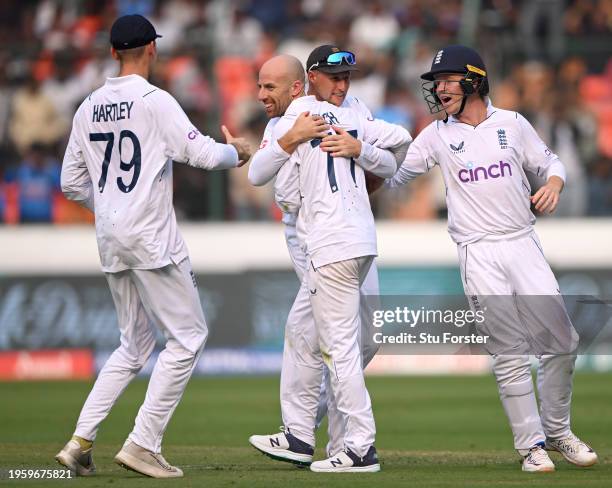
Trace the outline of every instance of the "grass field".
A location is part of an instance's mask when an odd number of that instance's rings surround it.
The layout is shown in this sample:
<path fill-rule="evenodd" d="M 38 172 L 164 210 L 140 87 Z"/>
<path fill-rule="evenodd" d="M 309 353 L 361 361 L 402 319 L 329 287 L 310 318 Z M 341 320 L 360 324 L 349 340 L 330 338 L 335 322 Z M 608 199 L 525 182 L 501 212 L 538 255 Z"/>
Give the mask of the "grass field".
<path fill-rule="evenodd" d="M 231 486 L 257 487 L 334 486 L 488 487 L 497 486 L 612 487 L 612 374 L 578 374 L 575 381 L 573 412 L 573 430 L 594 446 L 599 453 L 600 464 L 590 469 L 580 469 L 568 464 L 553 454 L 558 469 L 554 474 L 522 474 L 492 377 L 377 377 L 368 379 L 378 430 L 377 443 L 383 470 L 377 474 L 317 474 L 270 460 L 251 448 L 246 440 L 251 433 L 274 433 L 279 427 L 278 378 L 197 378 L 191 382 L 166 434 L 163 451 L 167 458 L 184 469 L 186 478 L 178 480 L 151 480 L 120 468 L 111 461 L 130 430 L 139 405 L 143 398 L 146 382 L 138 380 L 130 386 L 102 427 L 97 440 L 94 455 L 98 470 L 96 477 L 65 481 L 0 481 L 7 485 L 42 486 L 131 487 L 161 485 L 204 487 Z M 5 476 L 8 468 L 55 468 L 54 455 L 68 439 L 81 406 L 90 388 L 90 383 L 63 382 L 59 383 L 0 383 L 0 469 Z M 325 433 L 319 432 L 319 447 L 325 444 Z M 315 458 L 323 458 L 323 450 L 318 448 Z"/>

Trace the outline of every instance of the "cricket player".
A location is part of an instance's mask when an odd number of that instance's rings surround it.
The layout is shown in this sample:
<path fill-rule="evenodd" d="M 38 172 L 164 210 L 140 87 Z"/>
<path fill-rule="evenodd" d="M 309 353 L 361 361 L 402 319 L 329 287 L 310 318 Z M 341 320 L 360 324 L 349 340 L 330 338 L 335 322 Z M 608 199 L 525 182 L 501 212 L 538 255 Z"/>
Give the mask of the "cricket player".
<path fill-rule="evenodd" d="M 133 430 L 115 459 L 118 464 L 148 476 L 158 478 L 180 477 L 184 472 L 166 461 L 160 452 L 163 435 L 203 349 L 208 333 L 186 247 L 178 228 L 172 202 L 172 160 L 209 170 L 238 167 L 251 157 L 244 139 L 235 139 L 224 129 L 229 144 L 221 144 L 202 134 L 193 126 L 174 98 L 147 81 L 157 56 L 156 41 L 159 36 L 150 22 L 140 15 L 126 15 L 115 20 L 110 32 L 111 54 L 120 64 L 119 76 L 107 79 L 105 84 L 85 99 L 74 116 L 73 126 L 63 163 L 61 179 L 64 195 L 94 211 L 99 254 L 117 311 L 121 343 L 103 367 L 81 411 L 73 437 L 55 457 L 60 463 L 84 476 L 95 473 L 91 450 L 99 428 L 120 395 L 146 362 L 155 347 L 155 326 L 161 329 L 167 341 L 153 369 L 145 400 L 138 413 Z"/>
<path fill-rule="evenodd" d="M 281 55 L 271 59 L 262 66 L 259 76 L 259 97 L 271 119 L 264 133 L 261 148 L 254 156 L 249 172 L 250 181 L 256 185 L 264 185 L 276 176 L 275 191 L 277 202 L 283 213 L 287 246 L 298 278 L 302 281 L 306 265 L 306 256 L 297 238 L 296 223 L 300 203 L 297 178 L 293 177 L 290 165 L 283 165 L 299 143 L 327 136 L 329 127 L 323 118 L 306 113 L 300 114 L 292 128 L 278 141 L 271 140 L 274 127 L 293 99 L 304 96 L 304 70 L 299 60 L 291 56 Z M 281 407 L 285 432 L 277 434 L 280 444 L 299 446 L 301 440 L 291 433 L 291 424 L 299 432 L 296 422 L 304 422 L 305 418 L 293 413 L 302 410 L 294 406 L 297 401 L 303 405 L 304 397 L 300 393 L 304 388 L 296 364 L 300 362 L 299 350 L 305 346 L 299 339 L 305 336 L 300 331 L 304 328 L 313 330 L 315 326 L 308 294 L 303 292 L 297 296 L 287 321 L 281 377 Z M 376 267 L 373 263 L 361 287 L 361 332 L 360 339 L 364 368 L 371 360 L 378 349 L 367 329 L 371 321 L 373 298 L 368 298 L 378 295 L 378 279 Z M 329 410 L 327 453 L 331 456 L 343 449 L 344 423 L 329 393 L 329 373 L 325 369 L 316 418 L 317 427 Z M 312 461 L 312 446 L 306 442 L 302 447 L 305 452 L 295 452 L 285 448 L 271 446 L 267 436 L 253 436 L 250 440 L 255 447 L 276 459 L 308 464 Z M 347 97 L 341 101 L 370 119 L 372 115 L 362 103 L 353 97 Z M 349 78 L 342 80 L 344 95 L 348 89 Z M 313 403 L 308 407 L 311 412 L 316 395 L 309 395 Z M 318 367 L 324 368 L 321 360 Z M 389 146 L 390 150 L 400 150 Z"/>
<path fill-rule="evenodd" d="M 252 182 L 263 184 L 278 171 L 275 187 L 277 202 L 288 212 L 295 213 L 298 208 L 298 246 L 306 251 L 310 249 L 305 239 L 304 226 L 300 237 L 299 222 L 303 217 L 306 194 L 316 200 L 331 196 L 337 215 L 341 215 L 342 199 L 332 195 L 339 191 L 341 177 L 349 174 L 352 179 L 338 196 L 357 200 L 364 196 L 370 218 L 371 214 L 363 170 L 357 176 L 354 156 L 359 164 L 379 172 L 381 164 L 368 143 L 359 141 L 338 124 L 340 119 L 326 109 L 339 108 L 344 114 L 359 102 L 355 100 L 345 101 L 351 70 L 356 68 L 354 56 L 333 46 L 320 46 L 309 57 L 309 94 L 315 95 L 294 101 L 295 113 L 290 115 L 291 110 L 276 124 L 271 137 L 264 137 L 266 147 L 258 152 L 255 166 L 249 175 Z M 321 324 L 326 325 L 327 320 L 317 316 L 317 305 L 324 310 L 330 300 L 326 296 L 318 303 L 317 288 L 308 287 L 312 282 L 305 278 L 288 319 L 281 384 L 281 401 L 285 431 L 271 436 L 252 436 L 249 441 L 258 449 L 274 458 L 310 464 L 314 447 L 314 428 L 322 362 L 321 352 L 329 349 L 317 335 Z M 346 430 L 342 444 L 333 446 L 340 438 L 331 431 L 328 452 L 333 462 L 320 462 L 311 464 L 312 471 L 376 471 L 380 469 L 373 444 L 374 430 L 373 420 L 368 424 L 371 407 L 363 381 L 362 364 L 375 352 L 364 351 L 363 358 L 359 355 L 359 316 L 349 309 L 352 323 L 348 324 L 343 339 L 346 343 L 338 346 L 337 353 L 332 356 L 339 366 L 331 376 L 330 427 L 337 423 L 341 428 L 340 435 Z M 403 155 L 411 139 L 405 129 L 372 119 L 369 111 L 360 117 L 368 126 L 374 140 L 382 141 L 382 147 L 393 147 Z M 336 123 L 335 134 L 325 137 L 322 142 L 299 140 L 292 132 L 309 113 L 321 114 L 327 122 Z M 306 188 L 303 166 L 312 167 L 322 163 L 326 165 L 323 171 L 330 179 L 326 186 L 316 188 L 329 189 L 316 198 L 312 188 Z M 336 385 L 340 376 L 355 389 L 347 394 L 344 406 L 338 398 Z M 347 294 L 353 294 L 351 306 L 356 306 L 359 314 L 359 276 L 357 266 L 355 279 L 350 286 L 358 285 Z M 313 150 L 319 145 L 330 153 L 312 151 L 312 158 L 306 162 L 299 159 L 300 147 Z M 346 241 L 330 236 L 330 240 L 343 248 L 340 252 L 360 252 L 359 243 L 352 251 Z M 351 416 L 361 415 L 362 431 L 351 433 Z M 291 129 L 279 139 L 274 135 L 284 120 Z M 388 158 L 392 154 L 386 154 L 391 170 L 403 156 Z M 341 422 L 334 420 L 331 407 L 337 403 Z M 351 220 L 351 210 L 356 210 L 354 201 L 346 206 L 347 219 Z M 354 354 L 352 340 L 356 340 L 357 355 L 343 363 L 342 358 Z M 361 199 L 354 223 L 364 212 L 365 206 Z M 346 165 L 334 163 L 341 157 L 350 157 Z M 323 104 L 317 106 L 324 99 L 331 100 L 335 105 Z M 296 267 L 299 276 L 304 266 L 301 262 Z M 360 436 L 372 436 L 366 445 Z M 318 265 L 311 261 L 311 266 L 306 265 L 307 272 Z M 362 392 L 358 391 L 359 386 L 357 374 L 361 376 Z M 298 112 L 302 100 L 307 110 Z M 314 314 L 316 327 L 313 327 L 310 309 Z M 361 407 L 358 412 L 350 411 L 356 404 Z M 337 168 L 343 173 L 336 180 Z M 292 251 L 292 257 L 304 254 Z M 367 215 L 364 219 L 367 237 Z M 336 255 L 323 258 L 335 260 Z M 377 281 L 371 280 L 377 290 Z"/>
<path fill-rule="evenodd" d="M 500 320 L 486 330 L 496 345 L 491 351 L 500 397 L 514 436 L 514 446 L 523 457 L 522 470 L 529 472 L 553 471 L 555 467 L 545 450 L 557 450 L 570 462 L 579 466 L 591 466 L 597 462 L 597 455 L 590 447 L 573 434 L 570 428 L 570 409 L 577 337 L 566 312 L 557 282 L 545 258 L 538 238 L 534 231 L 535 218 L 530 209 L 531 202 L 539 212 L 554 212 L 566 177 L 564 166 L 555 154 L 548 149 L 525 118 L 517 113 L 496 108 L 488 102 L 489 85 L 485 65 L 477 52 L 465 46 L 452 45 L 439 50 L 434 58 L 430 71 L 422 75 L 424 95 L 432 113 L 444 111 L 447 118 L 431 123 L 415 138 L 399 171 L 386 185 L 392 188 L 401 185 L 437 166 L 441 169 L 447 192 L 449 232 L 457 247 L 464 290 L 473 308 L 479 308 L 486 301 L 495 306 L 506 297 L 510 298 Z M 536 403 L 529 359 L 530 345 L 539 339 L 533 332 L 538 321 L 557 327 L 548 337 L 567 336 L 565 354 L 539 354 L 538 387 L 540 409 Z M 527 171 L 544 178 L 546 182 L 532 197 Z"/>

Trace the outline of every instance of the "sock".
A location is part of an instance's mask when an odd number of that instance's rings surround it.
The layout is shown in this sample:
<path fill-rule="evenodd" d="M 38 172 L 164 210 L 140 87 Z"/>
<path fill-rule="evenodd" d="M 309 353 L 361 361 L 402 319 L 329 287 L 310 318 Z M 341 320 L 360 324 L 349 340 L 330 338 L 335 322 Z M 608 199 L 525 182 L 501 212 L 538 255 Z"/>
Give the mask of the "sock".
<path fill-rule="evenodd" d="M 93 441 L 90 441 L 78 436 L 74 435 L 71 440 L 74 440 L 78 442 L 82 450 L 87 450 L 91 448 L 93 444 Z"/>

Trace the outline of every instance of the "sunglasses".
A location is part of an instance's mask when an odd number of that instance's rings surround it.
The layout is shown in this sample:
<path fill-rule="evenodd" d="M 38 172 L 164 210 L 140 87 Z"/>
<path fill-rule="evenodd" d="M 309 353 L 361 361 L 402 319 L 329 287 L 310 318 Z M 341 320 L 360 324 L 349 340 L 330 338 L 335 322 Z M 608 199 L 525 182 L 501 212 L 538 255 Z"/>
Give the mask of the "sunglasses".
<path fill-rule="evenodd" d="M 354 54 L 350 52 L 346 51 L 340 51 L 328 55 L 326 59 L 318 61 L 309 67 L 308 70 L 309 71 L 316 68 L 324 66 L 335 66 L 340 65 L 344 63 L 348 65 L 356 65 L 356 59 Z"/>

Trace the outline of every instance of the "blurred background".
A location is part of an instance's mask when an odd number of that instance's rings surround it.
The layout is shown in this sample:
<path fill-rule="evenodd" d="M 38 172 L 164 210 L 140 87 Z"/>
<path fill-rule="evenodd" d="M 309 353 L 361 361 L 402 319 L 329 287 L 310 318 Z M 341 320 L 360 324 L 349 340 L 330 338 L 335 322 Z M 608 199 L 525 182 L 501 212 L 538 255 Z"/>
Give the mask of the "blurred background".
<path fill-rule="evenodd" d="M 419 75 L 429 69 L 434 53 L 445 44 L 459 42 L 475 46 L 485 58 L 491 80 L 493 104 L 523 113 L 567 166 L 568 182 L 557 218 L 612 215 L 612 0 L 453 0 L 371 1 L 347 0 L 308 0 L 285 2 L 280 0 L 226 1 L 168 0 L 8 0 L 0 3 L 0 220 L 5 223 L 34 222 L 65 223 L 87 221 L 91 217 L 66 202 L 58 191 L 60 165 L 75 109 L 90 92 L 116 73 L 117 67 L 109 54 L 108 31 L 116 16 L 137 12 L 149 17 L 163 37 L 158 43 L 160 57 L 152 82 L 173 93 L 200 131 L 219 138 L 221 122 L 258 144 L 267 121 L 256 99 L 256 75 L 262 63 L 277 52 L 291 53 L 303 61 L 315 46 L 331 42 L 356 53 L 361 70 L 352 78 L 351 93 L 361 98 L 376 116 L 403 125 L 416 135 L 431 119 L 421 96 Z M 269 188 L 251 188 L 244 172 L 206 173 L 177 164 L 175 205 L 179 218 L 186 220 L 260 221 L 279 219 Z M 374 203 L 377 218 L 425 220 L 445 217 L 444 189 L 437 171 L 392 195 L 379 195 Z"/>
<path fill-rule="evenodd" d="M 276 53 L 290 53 L 304 61 L 315 46 L 331 42 L 355 53 L 360 69 L 352 79 L 350 93 L 361 98 L 377 117 L 403 125 L 415 135 L 432 120 L 421 95 L 420 74 L 428 70 L 435 52 L 446 44 L 460 42 L 477 48 L 487 64 L 493 105 L 523 113 L 567 167 L 568 181 L 557 213 L 538 224 L 546 252 L 565 293 L 611 296 L 612 284 L 612 0 L 380 0 L 224 1 L 168 0 L 7 0 L 0 2 L 0 223 L 0 368 L 8 378 L 73 370 L 74 350 L 83 351 L 89 376 L 118 342 L 116 318 L 104 278 L 100 272 L 91 214 L 64 199 L 59 188 L 61 162 L 75 109 L 89 93 L 118 71 L 109 54 L 108 32 L 116 16 L 137 12 L 148 17 L 163 36 L 158 42 L 159 59 L 151 82 L 173 94 L 200 131 L 221 140 L 219 126 L 223 123 L 258 146 L 267 120 L 256 98 L 256 78 L 260 65 Z M 192 255 L 211 335 L 202 372 L 269 372 L 279 370 L 284 322 L 297 286 L 284 245 L 270 186 L 256 189 L 248 184 L 246 171 L 202 172 L 177 163 L 174 168 L 175 208 Z M 438 170 L 397 191 L 377 193 L 372 204 L 378 220 L 382 291 L 388 293 L 463 294 L 454 249 L 445 231 L 445 190 Z M 423 361 L 409 357 L 402 366 L 396 359 L 381 358 L 382 372 L 423 370 Z M 488 366 L 482 357 L 460 366 L 446 358 L 434 372 L 482 370 Z M 586 361 L 593 368 L 610 369 L 610 361 L 604 356 Z M 31 351 L 56 350 L 45 357 Z M 598 332 L 607 325 L 597 322 Z"/>

